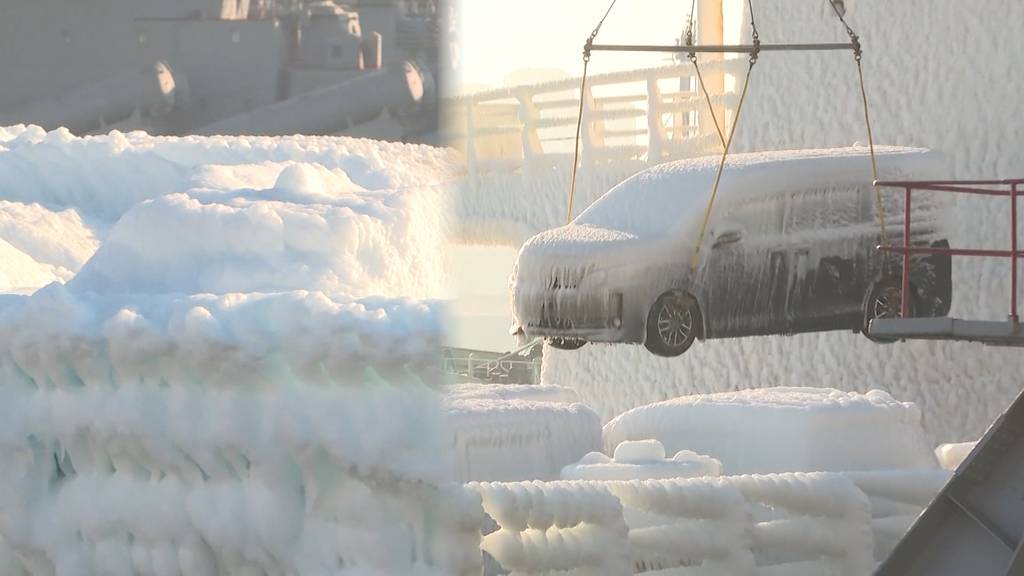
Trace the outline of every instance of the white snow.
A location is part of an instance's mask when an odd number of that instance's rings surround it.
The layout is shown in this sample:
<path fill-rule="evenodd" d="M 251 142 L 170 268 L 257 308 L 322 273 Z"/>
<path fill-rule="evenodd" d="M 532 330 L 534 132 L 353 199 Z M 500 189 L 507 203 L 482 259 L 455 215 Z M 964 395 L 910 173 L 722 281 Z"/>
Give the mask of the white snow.
<path fill-rule="evenodd" d="M 6 286 L 0 277 L 0 290 L 25 292 L 53 281 L 67 282 L 93 254 L 123 214 L 132 211 L 89 274 L 88 289 L 102 289 L 112 283 L 131 280 L 142 287 L 147 274 L 158 273 L 146 290 L 166 290 L 174 282 L 178 290 L 249 291 L 238 275 L 256 274 L 258 266 L 279 265 L 289 256 L 301 262 L 275 280 L 264 275 L 251 281 L 263 289 L 344 289 L 363 276 L 376 277 L 384 295 L 424 296 L 423 291 L 438 292 L 441 250 L 431 252 L 431 235 L 439 236 L 450 208 L 446 190 L 460 171 L 450 151 L 432 147 L 327 137 L 154 137 L 138 132 L 76 138 L 64 129 L 47 132 L 35 126 L 14 126 L 0 134 L 0 237 L 38 263 L 34 268 L 22 257 Z M 157 256 L 173 249 L 184 252 L 177 268 L 150 259 L 139 269 L 137 251 L 147 250 Z M 216 256 L 203 249 L 219 242 L 233 247 L 236 258 L 217 271 Z M 205 267 L 196 285 L 184 286 L 184 270 L 192 259 Z M 388 273 L 382 259 L 406 252 L 408 260 Z M 266 234 L 285 235 L 284 240 L 270 245 L 255 243 Z M 416 282 L 402 291 L 396 284 L 410 279 Z M 333 250 L 331 243 L 346 242 L 345 250 Z M 148 245 L 138 246 L 142 234 L 150 239 Z M 314 270 L 295 270 L 305 264 Z"/>
<path fill-rule="evenodd" d="M 861 394 L 821 388 L 770 388 L 682 397 L 636 408 L 619 415 L 605 425 L 603 434 L 605 450 L 610 451 L 624 441 L 654 439 L 660 441 L 668 452 L 691 450 L 719 460 L 726 474 L 807 471 L 835 471 L 936 468 L 936 463 L 920 423 L 920 410 L 911 403 L 898 402 L 885 392 L 876 390 Z"/>
<path fill-rule="evenodd" d="M 222 293 L 306 289 L 335 294 L 370 294 L 382 296 L 438 296 L 443 288 L 442 213 L 437 189 L 368 192 L 352 184 L 344 174 L 315 165 L 293 165 L 283 169 L 277 182 L 271 189 L 234 191 L 200 190 L 164 196 L 144 202 L 127 212 L 112 229 L 99 250 L 71 283 L 75 291 L 118 292 L 129 286 L 137 292 L 160 293 L 173 291 Z"/>
<path fill-rule="evenodd" d="M 563 468 L 561 472 L 561 480 L 638 480 L 719 476 L 721 472 L 721 461 L 687 450 L 680 450 L 670 458 L 666 458 L 664 446 L 657 440 L 622 441 L 615 449 L 611 458 L 600 452 L 589 453 L 579 461 Z"/>
<path fill-rule="evenodd" d="M 585 210 L 574 220 L 574 224 L 621 232 L 641 239 L 679 232 L 695 234 L 694 226 L 700 223 L 710 196 L 720 156 L 705 157 L 664 163 L 638 173 L 613 188 Z M 755 198 L 767 197 L 817 186 L 836 188 L 870 185 L 871 169 L 869 151 L 865 146 L 828 149 L 771 151 L 731 155 L 727 160 L 715 202 L 715 209 L 723 213 L 731 205 Z M 880 178 L 887 179 L 934 174 L 940 164 L 937 156 L 925 150 L 880 146 L 875 149 Z"/>
<path fill-rule="evenodd" d="M 453 485 L 455 461 L 445 409 L 436 388 L 442 384 L 439 348 L 443 334 L 441 302 L 445 234 L 447 151 L 336 138 L 154 138 L 138 133 L 81 138 L 17 126 L 0 132 L 0 245 L 26 256 L 13 262 L 7 287 L 32 289 L 59 280 L 30 295 L 0 298 L 0 519 L 0 564 L 7 574 L 193 574 L 480 573 L 479 531 L 482 520 L 478 499 Z M 588 413 L 599 443 L 597 415 Z"/>

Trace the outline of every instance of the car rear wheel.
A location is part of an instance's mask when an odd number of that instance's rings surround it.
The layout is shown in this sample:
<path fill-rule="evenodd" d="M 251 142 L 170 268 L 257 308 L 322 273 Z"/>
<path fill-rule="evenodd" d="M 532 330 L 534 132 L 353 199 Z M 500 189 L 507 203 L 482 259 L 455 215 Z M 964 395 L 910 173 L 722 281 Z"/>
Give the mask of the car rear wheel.
<path fill-rule="evenodd" d="M 672 357 L 680 355 L 687 351 L 696 339 L 701 326 L 701 315 L 696 300 L 688 294 L 672 290 L 663 294 L 656 300 L 648 315 L 645 346 L 653 354 L 665 357 Z"/>
<path fill-rule="evenodd" d="M 588 342 L 585 340 L 577 338 L 556 337 L 552 337 L 545 340 L 553 348 L 561 350 L 576 350 L 584 346 Z"/>
<path fill-rule="evenodd" d="M 889 319 L 902 318 L 902 280 L 898 278 L 888 278 L 877 283 L 870 294 L 866 302 L 865 321 L 862 333 L 871 340 L 877 343 L 893 343 L 898 339 L 873 336 L 868 333 L 870 322 L 875 319 Z M 913 317 L 916 313 L 916 308 L 913 296 L 913 288 L 911 287 L 908 303 L 908 312 L 907 317 Z"/>

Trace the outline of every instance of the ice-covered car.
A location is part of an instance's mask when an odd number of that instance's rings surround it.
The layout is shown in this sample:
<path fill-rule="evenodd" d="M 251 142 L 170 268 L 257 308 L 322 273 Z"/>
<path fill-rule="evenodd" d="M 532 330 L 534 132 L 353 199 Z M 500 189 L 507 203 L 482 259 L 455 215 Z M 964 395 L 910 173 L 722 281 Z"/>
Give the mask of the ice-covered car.
<path fill-rule="evenodd" d="M 535 235 L 522 246 L 512 277 L 514 332 L 546 339 L 555 348 L 574 349 L 588 342 L 642 343 L 656 355 L 673 356 L 685 353 L 694 340 L 844 329 L 862 331 L 870 319 L 900 314 L 902 258 L 877 250 L 882 234 L 867 148 L 853 148 L 786 151 L 732 155 L 725 169 L 695 267 L 691 265 L 717 166 L 718 157 L 669 162 L 643 171 L 618 184 L 567 225 Z M 911 274 L 911 314 L 919 316 L 947 315 L 951 299 L 951 267 L 948 255 L 914 256 Z M 941 165 L 938 155 L 922 149 L 876 147 L 879 177 L 890 180 L 934 178 Z M 948 246 L 941 229 L 946 206 L 939 195 L 922 195 L 914 200 L 911 239 L 914 245 Z M 903 214 L 902 195 L 882 192 L 888 244 L 903 244 Z"/>

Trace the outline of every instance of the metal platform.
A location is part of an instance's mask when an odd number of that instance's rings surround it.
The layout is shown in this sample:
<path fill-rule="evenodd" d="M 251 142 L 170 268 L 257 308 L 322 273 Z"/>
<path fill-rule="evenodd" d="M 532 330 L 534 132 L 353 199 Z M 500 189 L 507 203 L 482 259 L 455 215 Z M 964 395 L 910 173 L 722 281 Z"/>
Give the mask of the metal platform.
<path fill-rule="evenodd" d="M 1024 347 L 1024 324 L 1010 319 L 1003 321 L 986 321 L 966 320 L 944 317 L 931 317 L 927 318 L 914 318 L 874 319 L 869 325 L 868 332 L 871 336 L 885 339 L 944 340 L 978 342 L 988 345 L 997 346 Z"/>

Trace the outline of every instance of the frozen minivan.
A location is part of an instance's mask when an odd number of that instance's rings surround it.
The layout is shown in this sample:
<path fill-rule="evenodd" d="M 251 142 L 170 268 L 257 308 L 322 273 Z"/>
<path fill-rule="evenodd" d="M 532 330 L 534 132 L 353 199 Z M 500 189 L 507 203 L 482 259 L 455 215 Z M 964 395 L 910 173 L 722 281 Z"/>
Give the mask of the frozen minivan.
<path fill-rule="evenodd" d="M 521 248 L 512 276 L 514 333 L 530 338 L 540 337 L 559 349 L 576 349 L 589 342 L 644 344 L 654 355 L 676 356 L 686 351 L 696 339 L 726 338 L 846 329 L 864 332 L 869 320 L 900 315 L 902 284 L 902 258 L 877 249 L 883 238 L 868 149 L 852 148 L 784 151 L 733 155 L 726 164 L 717 196 L 700 237 L 719 157 L 712 157 L 666 163 L 638 173 L 611 189 L 569 224 L 531 237 Z M 945 316 L 951 303 L 951 268 L 949 255 L 914 256 L 910 276 L 910 315 Z M 927 150 L 876 146 L 879 177 L 886 180 L 932 179 L 941 168 L 940 158 Z M 943 196 L 920 194 L 913 202 L 911 241 L 912 245 L 949 247 L 942 229 L 947 212 Z M 886 221 L 885 244 L 903 245 L 903 195 L 882 191 L 882 214 Z"/>

